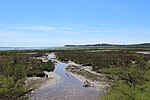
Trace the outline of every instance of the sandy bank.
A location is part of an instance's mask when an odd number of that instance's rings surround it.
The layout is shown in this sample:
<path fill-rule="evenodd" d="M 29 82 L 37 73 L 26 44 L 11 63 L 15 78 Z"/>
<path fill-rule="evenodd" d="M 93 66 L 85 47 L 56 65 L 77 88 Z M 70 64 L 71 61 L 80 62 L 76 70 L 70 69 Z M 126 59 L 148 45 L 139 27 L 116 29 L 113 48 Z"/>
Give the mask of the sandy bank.
<path fill-rule="evenodd" d="M 48 75 L 48 78 L 44 77 L 28 77 L 26 83 L 27 81 L 27 84 L 31 87 L 35 89 L 33 90 L 37 89 L 47 88 L 46 87 L 56 84 L 61 78 L 59 77 L 61 76 L 59 76 L 53 72 L 48 72 L 44 71 L 45 74 Z"/>
<path fill-rule="evenodd" d="M 89 83 L 90 81 L 91 87 L 95 87 L 98 91 L 107 92 L 107 88 L 109 87 L 108 83 L 107 83 L 103 81 L 99 82 L 101 81 L 92 80 L 85 77 L 81 75 L 73 73 L 71 73 L 74 77 L 82 82 L 88 81 Z"/>
<path fill-rule="evenodd" d="M 41 87 L 42 88 L 44 88 L 48 86 L 56 84 L 59 80 L 60 82 L 61 77 L 55 73 L 53 72 L 48 72 L 44 71 L 45 74 L 49 76 L 48 77 L 49 80 L 45 82 L 44 83 Z"/>
<path fill-rule="evenodd" d="M 77 64 L 73 62 L 69 61 L 68 64 L 67 71 L 69 71 L 74 77 L 82 82 L 88 81 L 88 83 L 89 81 L 92 87 L 96 87 L 96 88 L 98 91 L 107 92 L 107 89 L 110 87 L 109 84 L 105 79 L 106 78 L 104 74 L 100 74 L 95 72 L 96 71 L 92 71 L 91 66 L 82 66 L 81 64 Z M 85 74 L 85 73 L 89 73 L 87 74 Z M 82 73 L 83 73 L 84 73 L 83 75 Z"/>

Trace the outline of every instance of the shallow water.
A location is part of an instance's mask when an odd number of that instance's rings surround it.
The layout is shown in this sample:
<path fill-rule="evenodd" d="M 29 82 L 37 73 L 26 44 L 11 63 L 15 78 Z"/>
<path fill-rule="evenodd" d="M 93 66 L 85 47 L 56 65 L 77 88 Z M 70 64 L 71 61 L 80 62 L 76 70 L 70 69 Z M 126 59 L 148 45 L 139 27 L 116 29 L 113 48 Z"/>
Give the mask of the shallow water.
<path fill-rule="evenodd" d="M 67 72 L 65 70 L 65 66 L 66 68 L 67 64 L 60 62 L 56 65 L 54 72 L 55 73 L 61 77 L 61 80 L 57 83 L 53 85 L 49 85 L 48 87 L 41 89 L 38 90 L 33 94 L 31 99 L 34 100 L 97 100 L 97 97 L 101 94 L 93 87 L 83 87 L 83 83 L 78 80 L 73 76 Z M 65 74 L 67 73 L 67 75 Z"/>

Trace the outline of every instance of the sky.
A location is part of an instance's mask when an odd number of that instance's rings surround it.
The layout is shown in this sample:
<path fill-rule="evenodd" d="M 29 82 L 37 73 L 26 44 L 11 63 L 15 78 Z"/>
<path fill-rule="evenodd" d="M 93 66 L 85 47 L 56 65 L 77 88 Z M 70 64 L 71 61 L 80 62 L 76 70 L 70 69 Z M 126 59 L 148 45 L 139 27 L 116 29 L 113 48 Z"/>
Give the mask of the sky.
<path fill-rule="evenodd" d="M 0 0 L 0 47 L 41 47 L 60 46 L 72 44 L 96 44 L 101 43 L 122 44 L 145 43 L 150 42 L 150 0 Z"/>

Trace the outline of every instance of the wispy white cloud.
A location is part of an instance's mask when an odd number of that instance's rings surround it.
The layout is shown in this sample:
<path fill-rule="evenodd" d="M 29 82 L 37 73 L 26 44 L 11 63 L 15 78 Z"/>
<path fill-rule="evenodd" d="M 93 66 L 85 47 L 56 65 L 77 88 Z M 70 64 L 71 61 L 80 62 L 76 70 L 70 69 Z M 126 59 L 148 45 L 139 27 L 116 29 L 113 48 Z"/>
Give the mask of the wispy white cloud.
<path fill-rule="evenodd" d="M 30 27 L 26 27 L 26 29 L 36 30 L 45 31 L 54 31 L 58 29 L 57 27 L 47 26 L 32 26 Z"/>
<path fill-rule="evenodd" d="M 150 31 L 149 29 L 133 27 L 124 27 L 120 28 L 114 27 L 102 27 L 98 26 L 92 27 L 84 25 L 83 26 L 78 25 L 78 27 L 77 27 L 73 25 L 57 25 L 32 25 L 18 25 L 14 26 L 0 27 L 0 46 L 4 45 L 25 46 L 40 46 L 55 45 L 74 44 L 79 44 L 98 43 L 120 43 L 139 42 L 150 42 Z"/>
<path fill-rule="evenodd" d="M 116 24 L 119 25 L 115 27 L 112 23 L 108 24 L 110 23 L 103 23 L 102 25 L 93 27 L 88 26 L 84 25 L 69 25 L 71 26 L 67 25 L 66 26 L 60 25 L 31 25 L 13 26 L 8 28 L 10 29 L 2 29 L 6 31 L 8 30 L 9 31 L 11 30 L 19 32 L 22 31 L 29 31 L 27 32 L 33 31 L 31 32 L 35 31 L 37 32 L 39 31 L 45 33 L 49 33 L 47 32 L 51 33 L 51 32 L 59 34 L 80 34 L 85 33 L 83 34 L 88 33 L 86 34 L 90 33 L 97 34 L 113 33 L 116 34 L 114 33 L 127 34 L 132 34 L 130 33 L 137 34 L 141 33 L 145 34 L 143 33 L 149 34 L 150 30 L 150 29 L 146 29 L 133 26 L 132 27 L 125 25 L 124 26 L 120 24 Z M 111 24 L 114 27 L 110 27 Z"/>

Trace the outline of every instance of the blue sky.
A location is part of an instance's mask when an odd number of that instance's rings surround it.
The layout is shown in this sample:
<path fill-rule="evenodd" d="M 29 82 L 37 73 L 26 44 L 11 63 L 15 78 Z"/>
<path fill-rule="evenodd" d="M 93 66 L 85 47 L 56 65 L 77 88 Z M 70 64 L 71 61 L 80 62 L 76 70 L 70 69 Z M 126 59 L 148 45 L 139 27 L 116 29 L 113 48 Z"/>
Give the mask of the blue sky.
<path fill-rule="evenodd" d="M 150 42 L 150 0 L 0 0 L 0 46 L 23 46 L 27 47 L 32 46 L 36 47 L 43 46 L 59 46 L 67 44 L 83 44 L 106 43 L 111 43 L 124 44 L 139 43 Z"/>

